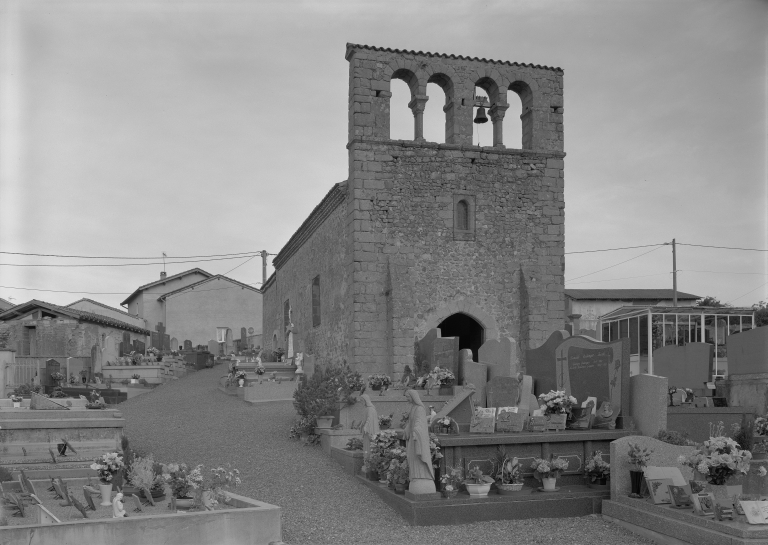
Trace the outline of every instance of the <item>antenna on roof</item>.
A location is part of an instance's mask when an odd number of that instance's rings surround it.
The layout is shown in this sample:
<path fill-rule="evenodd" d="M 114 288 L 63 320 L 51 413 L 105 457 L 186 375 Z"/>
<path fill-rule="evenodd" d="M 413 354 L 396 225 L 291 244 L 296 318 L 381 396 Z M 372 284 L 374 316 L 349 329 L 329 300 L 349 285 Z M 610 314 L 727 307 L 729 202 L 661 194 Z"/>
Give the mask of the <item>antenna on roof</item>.
<path fill-rule="evenodd" d="M 167 257 L 165 252 L 162 252 L 163 264 L 163 271 L 160 276 L 162 277 L 160 278 L 164 278 L 166 277 L 165 262 L 166 257 Z"/>

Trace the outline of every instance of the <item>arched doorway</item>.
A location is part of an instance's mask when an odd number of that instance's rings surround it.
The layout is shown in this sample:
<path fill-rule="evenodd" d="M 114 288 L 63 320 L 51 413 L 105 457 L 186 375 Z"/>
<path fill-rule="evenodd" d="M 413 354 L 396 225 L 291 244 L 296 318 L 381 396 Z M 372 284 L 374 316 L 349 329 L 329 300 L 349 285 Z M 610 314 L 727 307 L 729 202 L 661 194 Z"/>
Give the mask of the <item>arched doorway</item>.
<path fill-rule="evenodd" d="M 485 332 L 483 326 L 470 316 L 462 313 L 458 313 L 450 315 L 437 326 L 440 328 L 442 337 L 459 337 L 459 349 L 471 349 L 474 361 L 478 361 L 478 355 L 479 349 L 485 340 Z"/>

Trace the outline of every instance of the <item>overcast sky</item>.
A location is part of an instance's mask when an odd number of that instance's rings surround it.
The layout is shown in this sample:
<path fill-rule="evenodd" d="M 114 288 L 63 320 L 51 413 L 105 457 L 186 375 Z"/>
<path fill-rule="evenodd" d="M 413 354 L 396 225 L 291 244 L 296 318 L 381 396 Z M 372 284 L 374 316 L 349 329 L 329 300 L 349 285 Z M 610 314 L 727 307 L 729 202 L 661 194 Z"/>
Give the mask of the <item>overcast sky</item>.
<path fill-rule="evenodd" d="M 347 179 L 347 117 L 348 63 L 344 60 L 345 42 L 474 56 L 561 67 L 564 71 L 566 252 L 659 244 L 676 238 L 678 243 L 768 249 L 766 194 L 766 67 L 768 3 L 760 1 L 489 1 L 141 2 L 0 1 L 0 251 L 90 256 L 175 257 L 279 250 L 333 184 Z M 0 297 L 19 303 L 35 298 L 63 305 L 85 296 L 115 306 L 140 285 L 157 279 L 163 265 L 120 267 L 0 267 Z M 768 298 L 768 253 L 678 246 L 678 289 L 742 307 Z M 595 253 L 566 255 L 566 288 L 672 288 L 670 246 Z M 241 282 L 261 285 L 261 259 L 167 264 L 169 276 L 196 266 L 215 274 L 228 274 Z M 405 84 L 393 82 L 392 138 L 412 138 L 412 121 Z M 442 142 L 442 91 L 431 84 L 425 120 L 426 138 Z M 3 254 L 0 264 L 127 263 Z M 505 129 L 509 146 L 519 147 L 519 100 L 511 94 Z M 476 136 L 482 145 L 490 145 L 490 122 Z"/>

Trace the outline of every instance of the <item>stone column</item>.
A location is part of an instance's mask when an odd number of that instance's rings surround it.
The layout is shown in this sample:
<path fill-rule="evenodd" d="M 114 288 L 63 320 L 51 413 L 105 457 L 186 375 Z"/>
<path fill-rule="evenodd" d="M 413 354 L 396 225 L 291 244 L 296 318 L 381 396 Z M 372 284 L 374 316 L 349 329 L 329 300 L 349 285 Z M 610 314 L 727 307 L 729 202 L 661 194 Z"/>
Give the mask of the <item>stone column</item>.
<path fill-rule="evenodd" d="M 509 106 L 506 104 L 502 104 L 494 103 L 489 110 L 489 115 L 491 118 L 493 125 L 493 147 L 505 148 L 503 141 L 503 120 L 505 113 Z"/>
<path fill-rule="evenodd" d="M 414 141 L 419 142 L 425 141 L 423 134 L 423 114 L 427 100 L 428 101 L 429 97 L 425 95 L 415 95 L 413 99 L 409 102 L 408 106 L 413 112 L 415 122 L 414 127 Z"/>

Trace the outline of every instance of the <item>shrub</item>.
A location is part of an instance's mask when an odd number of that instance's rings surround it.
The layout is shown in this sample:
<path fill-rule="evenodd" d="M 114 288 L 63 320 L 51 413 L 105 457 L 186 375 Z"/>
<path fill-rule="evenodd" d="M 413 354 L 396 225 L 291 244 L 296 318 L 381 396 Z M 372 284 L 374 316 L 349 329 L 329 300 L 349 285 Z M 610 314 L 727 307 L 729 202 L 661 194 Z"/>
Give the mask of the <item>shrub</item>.
<path fill-rule="evenodd" d="M 695 442 L 689 439 L 689 434 L 686 432 L 679 432 L 672 430 L 660 430 L 654 438 L 672 445 L 683 446 L 696 446 Z"/>
<path fill-rule="evenodd" d="M 12 481 L 14 480 L 12 475 L 10 471 L 6 467 L 0 466 L 0 482 L 5 482 Z"/>
<path fill-rule="evenodd" d="M 350 438 L 347 443 L 346 450 L 355 451 L 363 451 L 363 443 L 361 439 L 357 438 Z"/>
<path fill-rule="evenodd" d="M 306 384 L 294 392 L 295 403 L 299 416 L 313 419 L 317 417 L 332 413 L 336 407 L 336 403 L 341 402 L 350 405 L 355 403 L 356 397 L 352 395 L 363 390 L 364 384 L 360 373 L 351 370 L 348 365 L 331 365 L 325 367 L 319 366 L 316 371 Z"/>

